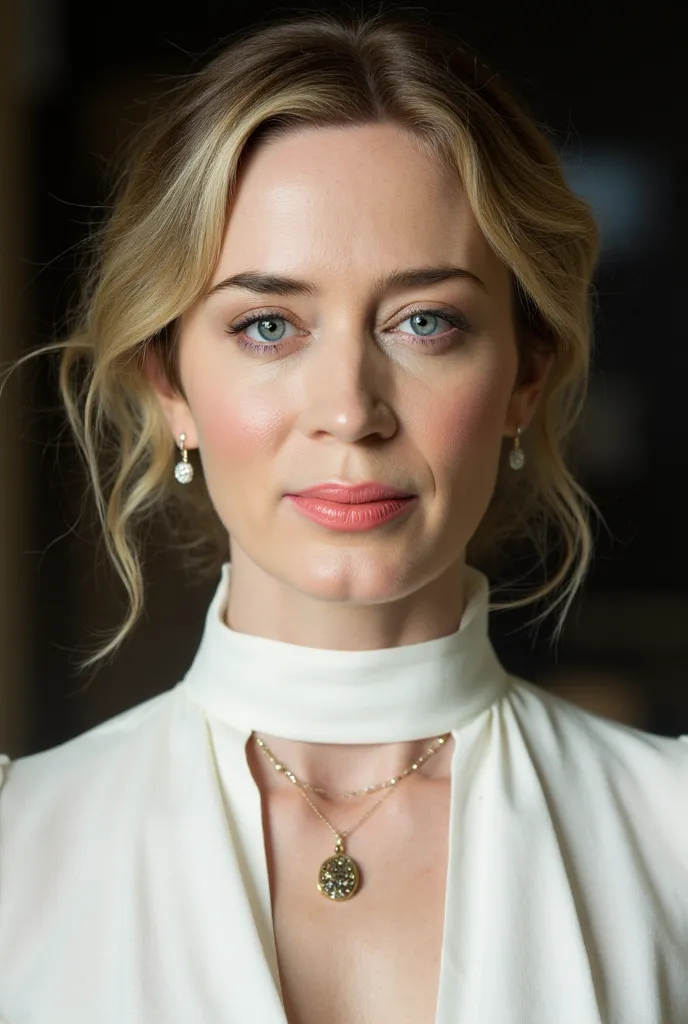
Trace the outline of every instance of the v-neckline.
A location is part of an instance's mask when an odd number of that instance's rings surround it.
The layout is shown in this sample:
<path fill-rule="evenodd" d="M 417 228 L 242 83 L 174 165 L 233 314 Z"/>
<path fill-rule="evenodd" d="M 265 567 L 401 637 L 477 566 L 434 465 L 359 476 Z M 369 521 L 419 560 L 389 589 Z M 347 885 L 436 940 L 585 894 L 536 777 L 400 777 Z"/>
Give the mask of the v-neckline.
<path fill-rule="evenodd" d="M 461 752 L 462 729 L 450 730 L 454 742 L 450 764 L 450 777 L 447 860 L 443 905 L 443 917 L 441 950 L 437 984 L 436 1010 L 433 1024 L 455 1024 L 455 1020 L 450 1011 L 456 1004 L 456 976 L 447 970 L 448 951 L 454 948 L 453 934 L 457 924 L 454 920 L 452 909 L 455 904 L 456 873 L 455 866 L 458 843 L 458 815 L 455 796 Z M 260 850 L 256 873 L 266 909 L 266 926 L 263 944 L 281 1010 L 279 1020 L 275 1020 L 273 1024 L 292 1024 L 288 1020 L 281 983 L 271 890 L 261 790 L 253 776 L 248 760 L 245 755 L 245 772 L 251 795 L 253 827 L 259 826 L 259 840 L 254 845 L 254 849 Z M 245 752 L 251 737 L 250 733 L 243 735 L 242 748 Z M 266 949 L 265 938 L 270 938 Z"/>

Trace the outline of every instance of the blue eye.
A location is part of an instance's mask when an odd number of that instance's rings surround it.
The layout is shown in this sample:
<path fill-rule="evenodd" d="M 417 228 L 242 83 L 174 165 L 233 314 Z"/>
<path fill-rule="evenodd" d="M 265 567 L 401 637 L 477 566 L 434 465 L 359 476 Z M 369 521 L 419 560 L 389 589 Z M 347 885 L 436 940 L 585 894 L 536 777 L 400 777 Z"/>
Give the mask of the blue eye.
<path fill-rule="evenodd" d="M 226 333 L 236 336 L 238 346 L 243 349 L 254 351 L 262 355 L 276 354 L 283 348 L 287 339 L 299 333 L 298 328 L 284 316 L 266 310 L 262 313 L 249 315 L 239 321 L 225 327 Z M 453 329 L 463 332 L 470 332 L 470 325 L 462 314 L 444 310 L 420 309 L 410 315 L 393 330 L 416 337 L 423 345 L 434 346 L 453 335 Z M 410 325 L 410 330 L 404 330 L 405 325 Z"/>
<path fill-rule="evenodd" d="M 263 314 L 247 316 L 235 323 L 225 327 L 226 332 L 237 337 L 237 343 L 240 348 L 269 354 L 278 350 L 282 347 L 284 340 L 296 332 L 294 325 L 283 316 L 267 311 Z M 288 328 L 293 329 L 288 334 Z"/>
<path fill-rule="evenodd" d="M 430 313 L 415 313 L 407 320 L 411 325 L 414 332 L 422 336 L 426 336 L 434 333 L 437 328 L 440 318 Z"/>
<path fill-rule="evenodd" d="M 431 310 L 419 310 L 400 323 L 398 327 L 404 333 L 412 333 L 421 338 L 430 337 L 439 337 L 447 333 L 447 326 L 465 331 L 469 330 L 469 324 L 461 317 L 450 313 Z M 411 330 L 407 331 L 402 330 L 405 324 L 410 324 Z"/>
<path fill-rule="evenodd" d="M 271 316 L 255 320 L 246 327 L 246 332 L 248 337 L 252 337 L 249 331 L 255 328 L 259 336 L 254 340 L 260 340 L 268 342 L 276 342 L 281 340 L 284 336 L 286 332 L 286 322 L 282 317 Z"/>

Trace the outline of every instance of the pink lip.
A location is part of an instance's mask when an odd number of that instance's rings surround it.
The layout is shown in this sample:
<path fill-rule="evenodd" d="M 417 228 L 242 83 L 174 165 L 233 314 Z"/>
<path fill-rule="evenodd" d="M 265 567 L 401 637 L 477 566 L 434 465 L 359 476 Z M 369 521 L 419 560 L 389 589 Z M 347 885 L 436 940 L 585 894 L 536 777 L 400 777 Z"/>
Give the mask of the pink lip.
<path fill-rule="evenodd" d="M 341 484 L 332 482 L 314 486 L 288 495 L 292 497 L 317 498 L 329 499 L 341 504 L 360 504 L 394 498 L 408 498 L 415 496 L 409 492 L 400 490 L 396 488 L 374 482 L 369 482 L 357 485 Z"/>
<path fill-rule="evenodd" d="M 352 532 L 371 529 L 398 518 L 410 508 L 418 504 L 415 496 L 394 497 L 365 502 L 339 502 L 330 499 L 297 494 L 286 496 L 290 503 L 305 517 L 335 531 Z"/>

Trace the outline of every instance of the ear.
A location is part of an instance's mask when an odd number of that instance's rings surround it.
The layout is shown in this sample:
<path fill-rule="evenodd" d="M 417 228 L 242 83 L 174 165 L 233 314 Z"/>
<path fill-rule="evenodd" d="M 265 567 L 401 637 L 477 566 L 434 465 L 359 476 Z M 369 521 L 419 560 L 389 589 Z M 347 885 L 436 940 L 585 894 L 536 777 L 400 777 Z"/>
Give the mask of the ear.
<path fill-rule="evenodd" d="M 534 348 L 529 355 L 529 372 L 526 379 L 522 379 L 516 383 L 510 399 L 505 423 L 504 436 L 509 437 L 515 436 L 518 427 L 525 431 L 532 421 L 554 361 L 554 351 L 550 348 Z"/>
<path fill-rule="evenodd" d="M 185 445 L 187 449 L 193 449 L 198 447 L 197 433 L 195 424 L 190 409 L 186 400 L 168 379 L 157 351 L 149 345 L 143 357 L 143 372 L 154 392 L 164 416 L 170 428 L 174 442 L 177 443 L 180 434 L 184 433 L 186 437 Z"/>

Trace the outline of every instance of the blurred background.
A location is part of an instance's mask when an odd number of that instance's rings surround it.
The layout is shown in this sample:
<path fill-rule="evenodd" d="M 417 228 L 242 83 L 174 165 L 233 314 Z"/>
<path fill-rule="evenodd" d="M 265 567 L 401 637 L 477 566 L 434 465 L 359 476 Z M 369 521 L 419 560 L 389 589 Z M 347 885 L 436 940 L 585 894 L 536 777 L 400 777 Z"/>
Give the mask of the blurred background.
<path fill-rule="evenodd" d="M 603 2 L 570 5 L 506 4 L 477 5 L 427 4 L 429 11 L 450 11 L 463 38 L 522 95 L 537 119 L 553 131 L 572 186 L 592 203 L 602 228 L 603 252 L 598 278 L 597 347 L 591 392 L 576 451 L 580 473 L 606 520 L 592 573 L 558 646 L 523 629 L 526 613 L 493 615 L 493 639 L 506 667 L 601 714 L 666 736 L 688 733 L 688 551 L 684 540 L 688 357 L 684 312 L 688 222 L 685 60 L 688 20 L 684 4 Z M 227 4 L 175 5 L 156 0 L 99 5 L 81 0 L 1 0 L 0 22 L 0 363 L 5 363 L 59 334 L 78 287 L 81 244 L 103 213 L 108 167 L 130 130 L 142 122 L 152 96 L 198 65 L 207 51 L 241 24 L 241 14 Z M 15 757 L 61 742 L 176 683 L 192 658 L 215 580 L 192 579 L 160 530 L 146 554 L 147 614 L 118 656 L 95 675 L 78 672 L 78 661 L 119 618 L 123 597 L 107 571 L 84 497 L 84 478 L 69 443 L 57 402 L 54 367 L 46 360 L 14 376 L 0 403 L 0 749 Z M 248 15 L 255 23 L 270 7 L 255 2 Z"/>

